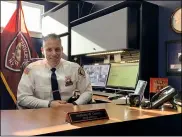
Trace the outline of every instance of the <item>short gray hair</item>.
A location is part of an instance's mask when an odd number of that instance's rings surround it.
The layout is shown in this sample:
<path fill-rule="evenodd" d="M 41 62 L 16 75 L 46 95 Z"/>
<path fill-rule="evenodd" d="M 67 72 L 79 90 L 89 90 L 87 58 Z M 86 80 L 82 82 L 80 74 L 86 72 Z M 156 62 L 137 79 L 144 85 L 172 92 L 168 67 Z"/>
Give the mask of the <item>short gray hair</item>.
<path fill-rule="evenodd" d="M 55 34 L 56 33 L 53 33 L 49 34 L 47 36 L 43 37 L 43 40 L 46 41 L 46 40 L 51 38 L 52 39 L 60 40 L 60 39 L 59 35 Z"/>
<path fill-rule="evenodd" d="M 53 39 L 58 40 L 61 42 L 61 40 L 59 36 L 60 35 L 58 35 L 54 33 L 50 33 L 52 34 L 48 34 L 47 36 L 43 37 L 43 45 L 44 47 L 44 43 L 49 39 Z"/>

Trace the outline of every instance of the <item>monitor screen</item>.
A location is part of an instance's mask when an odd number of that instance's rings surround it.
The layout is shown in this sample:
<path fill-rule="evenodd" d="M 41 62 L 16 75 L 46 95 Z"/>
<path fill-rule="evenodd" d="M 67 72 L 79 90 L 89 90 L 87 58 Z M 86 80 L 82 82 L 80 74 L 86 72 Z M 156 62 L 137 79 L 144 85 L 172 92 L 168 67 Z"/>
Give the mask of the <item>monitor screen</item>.
<path fill-rule="evenodd" d="M 107 82 L 109 72 L 110 68 L 110 65 L 108 64 L 104 64 L 106 65 L 84 65 L 83 67 L 85 71 L 86 71 L 89 76 L 91 83 L 92 86 L 99 87 L 105 87 Z"/>
<path fill-rule="evenodd" d="M 112 64 L 111 67 L 107 83 L 108 88 L 109 87 L 119 87 L 129 89 L 135 89 L 135 88 L 137 81 L 138 77 L 139 63 L 126 63 L 124 64 Z"/>

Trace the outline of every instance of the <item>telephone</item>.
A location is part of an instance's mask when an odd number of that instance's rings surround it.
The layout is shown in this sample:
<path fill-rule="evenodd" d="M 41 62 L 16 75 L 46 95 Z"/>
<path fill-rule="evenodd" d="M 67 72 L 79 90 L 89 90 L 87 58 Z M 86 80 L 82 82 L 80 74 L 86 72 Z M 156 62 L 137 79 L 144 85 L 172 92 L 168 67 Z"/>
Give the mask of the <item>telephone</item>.
<path fill-rule="evenodd" d="M 152 108 L 157 108 L 164 104 L 165 103 L 169 101 L 173 104 L 172 101 L 173 103 L 173 99 L 174 97 L 177 93 L 174 88 L 170 87 L 172 86 L 168 86 L 162 89 L 152 97 L 151 101 L 152 103 Z"/>
<path fill-rule="evenodd" d="M 173 106 L 173 107 L 177 108 L 176 107 L 173 101 L 174 99 L 174 97 L 177 93 L 175 89 L 169 85 L 169 86 L 166 87 L 162 89 L 152 97 L 151 101 L 143 102 L 141 106 L 141 107 L 146 108 L 148 108 L 155 109 L 160 107 L 165 103 L 169 101 Z"/>

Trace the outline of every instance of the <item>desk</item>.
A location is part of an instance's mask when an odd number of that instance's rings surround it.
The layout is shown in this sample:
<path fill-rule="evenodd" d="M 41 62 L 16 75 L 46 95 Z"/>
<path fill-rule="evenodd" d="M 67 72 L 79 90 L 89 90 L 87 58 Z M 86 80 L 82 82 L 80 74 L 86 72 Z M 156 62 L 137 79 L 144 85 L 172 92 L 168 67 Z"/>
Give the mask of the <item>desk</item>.
<path fill-rule="evenodd" d="M 24 110 L 1 110 L 1 135 L 21 135 L 25 136 L 34 135 L 116 135 L 114 134 L 121 135 L 126 135 L 127 131 L 125 130 L 132 130 L 132 132 L 128 132 L 128 134 L 135 133 L 135 129 L 131 125 L 136 126 L 137 131 L 138 130 L 150 129 L 147 124 L 140 127 L 141 120 L 155 118 L 150 121 L 153 122 L 156 118 L 163 117 L 168 116 L 168 122 L 173 121 L 176 123 L 176 126 L 179 126 L 179 122 L 181 123 L 179 116 L 182 113 L 174 110 L 143 110 L 143 109 L 126 106 L 115 105 L 111 103 L 103 103 L 101 104 L 95 104 L 75 106 L 64 107 L 54 108 L 30 109 Z M 104 108 L 108 113 L 110 120 L 101 120 L 71 124 L 65 122 L 66 113 L 72 111 L 77 111 L 97 109 L 102 109 L 100 108 Z M 171 126 L 164 126 L 167 124 L 163 124 L 163 125 L 169 136 L 168 130 L 166 128 Z M 160 125 L 161 121 L 157 121 L 157 125 Z M 170 116 L 175 116 L 175 118 L 171 119 Z M 133 120 L 133 123 L 128 122 Z M 175 125 L 171 125 L 176 128 Z M 137 132 L 142 134 L 143 132 Z M 179 129 L 176 130 L 179 132 Z M 145 124 L 147 123 L 143 123 L 141 124 Z M 165 120 L 167 119 L 162 119 Z M 152 134 L 147 134 L 150 135 Z"/>
<path fill-rule="evenodd" d="M 100 102 L 111 103 L 112 101 L 107 98 L 109 97 L 98 95 L 93 95 L 92 99 L 93 98 L 97 103 L 97 101 Z"/>

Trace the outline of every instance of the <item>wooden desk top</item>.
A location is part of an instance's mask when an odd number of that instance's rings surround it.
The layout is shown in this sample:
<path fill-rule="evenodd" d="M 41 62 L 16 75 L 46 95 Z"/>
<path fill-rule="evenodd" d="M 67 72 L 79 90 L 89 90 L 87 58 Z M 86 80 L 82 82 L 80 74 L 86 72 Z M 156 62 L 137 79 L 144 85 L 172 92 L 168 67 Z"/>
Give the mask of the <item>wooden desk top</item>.
<path fill-rule="evenodd" d="M 93 99 L 97 101 L 97 100 L 111 103 L 112 101 L 108 99 L 109 98 L 104 96 L 98 95 L 93 95 Z"/>
<path fill-rule="evenodd" d="M 115 105 L 111 103 L 103 103 L 101 104 L 95 104 L 85 105 L 64 107 L 54 108 L 30 109 L 24 110 L 2 110 L 1 113 L 1 135 L 22 135 L 26 136 L 33 135 L 37 135 L 57 132 L 85 127 L 89 127 L 91 126 L 117 122 L 128 121 L 138 119 L 144 119 L 148 118 L 161 116 L 166 115 L 171 115 L 176 114 L 181 112 L 165 109 L 167 110 L 145 110 L 143 109 L 126 106 Z M 66 113 L 71 111 L 90 110 L 95 109 L 99 109 L 101 108 L 105 108 L 108 113 L 110 119 L 108 120 L 99 120 L 95 121 L 85 122 L 74 124 L 70 124 L 66 122 L 65 121 Z"/>

